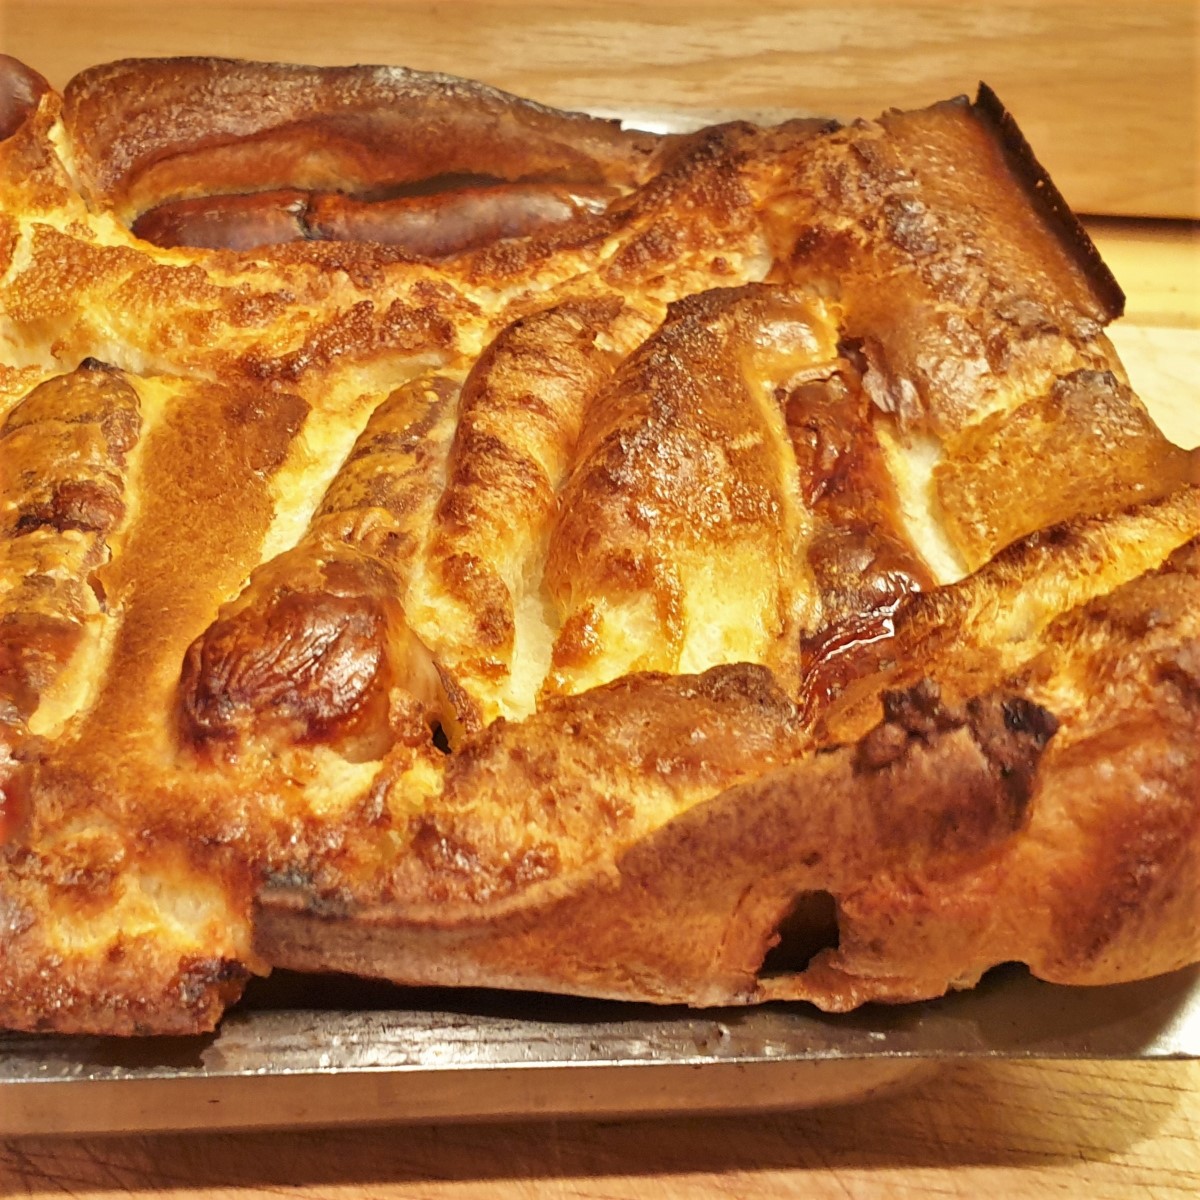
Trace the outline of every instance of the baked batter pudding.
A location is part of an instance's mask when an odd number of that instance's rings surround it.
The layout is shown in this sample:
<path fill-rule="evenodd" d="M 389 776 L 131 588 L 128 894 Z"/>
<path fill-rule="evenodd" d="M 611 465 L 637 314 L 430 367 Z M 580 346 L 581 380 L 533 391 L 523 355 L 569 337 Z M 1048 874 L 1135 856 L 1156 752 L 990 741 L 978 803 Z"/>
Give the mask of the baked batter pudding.
<path fill-rule="evenodd" d="M 1169 972 L 1200 957 L 1200 463 L 1157 431 L 1103 332 L 1124 304 L 1119 289 L 992 92 L 847 125 L 811 120 L 657 136 L 542 107 L 466 81 L 390 68 L 322 69 L 204 59 L 126 61 L 84 71 L 60 93 L 11 58 L 0 66 L 0 1027 L 128 1034 L 209 1030 L 251 977 L 278 967 L 698 1005 L 804 999 L 828 1010 L 937 996 L 1013 959 L 1048 981 L 1093 985 Z"/>

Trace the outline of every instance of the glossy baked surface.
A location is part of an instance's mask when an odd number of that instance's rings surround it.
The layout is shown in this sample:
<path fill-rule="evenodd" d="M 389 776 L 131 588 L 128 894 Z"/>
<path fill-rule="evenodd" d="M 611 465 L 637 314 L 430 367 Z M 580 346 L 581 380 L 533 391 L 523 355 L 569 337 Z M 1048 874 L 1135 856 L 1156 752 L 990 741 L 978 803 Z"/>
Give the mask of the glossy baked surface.
<path fill-rule="evenodd" d="M 1161 437 L 1103 334 L 1121 294 L 989 95 L 839 128 L 809 120 L 766 130 L 742 124 L 663 139 L 540 108 L 465 82 L 389 70 L 327 71 L 186 59 L 96 68 L 56 95 L 12 65 L 0 153 L 0 723 L 4 845 L 0 853 L 0 1024 L 24 1028 L 185 1031 L 209 1027 L 249 974 L 275 965 L 700 1004 L 806 997 L 827 1008 L 935 995 L 1011 958 L 1061 982 L 1094 983 L 1154 974 L 1196 959 L 1200 804 L 1200 516 L 1195 459 Z"/>

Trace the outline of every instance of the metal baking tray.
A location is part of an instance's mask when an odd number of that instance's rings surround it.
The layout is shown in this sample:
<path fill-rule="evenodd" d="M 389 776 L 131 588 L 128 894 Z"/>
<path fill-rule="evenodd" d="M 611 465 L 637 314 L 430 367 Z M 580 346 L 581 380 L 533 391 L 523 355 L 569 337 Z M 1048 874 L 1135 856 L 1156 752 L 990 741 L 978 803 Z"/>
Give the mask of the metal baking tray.
<path fill-rule="evenodd" d="M 848 1015 L 825 1015 L 802 1003 L 704 1012 L 533 995 L 407 990 L 357 980 L 279 975 L 252 989 L 214 1035 L 191 1038 L 123 1039 L 0 1035 L 0 1136 L 265 1128 L 542 1117 L 615 1117 L 789 1109 L 860 1100 L 910 1082 L 954 1059 L 1175 1059 L 1200 1057 L 1200 966 L 1145 982 L 1100 988 L 1070 988 L 1044 984 L 1012 965 L 991 972 L 975 990 L 920 1004 L 893 1007 L 871 1005 Z"/>

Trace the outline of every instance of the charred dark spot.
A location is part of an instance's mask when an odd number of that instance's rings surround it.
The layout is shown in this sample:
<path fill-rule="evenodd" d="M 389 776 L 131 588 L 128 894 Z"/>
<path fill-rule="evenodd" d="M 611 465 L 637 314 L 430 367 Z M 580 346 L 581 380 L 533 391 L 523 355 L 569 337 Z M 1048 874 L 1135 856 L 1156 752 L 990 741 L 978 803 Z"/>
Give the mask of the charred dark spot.
<path fill-rule="evenodd" d="M 177 986 L 178 997 L 186 1007 L 192 1008 L 212 1001 L 214 991 L 221 1000 L 228 1001 L 235 998 L 250 975 L 248 968 L 240 961 L 224 958 L 205 958 L 186 963 L 181 972 Z"/>
<path fill-rule="evenodd" d="M 815 226 L 804 226 L 797 230 L 794 237 L 790 256 L 793 263 L 800 263 L 816 254 L 824 243 L 828 235 L 825 229 Z"/>
<path fill-rule="evenodd" d="M 1045 745 L 1058 729 L 1058 721 L 1049 711 L 1021 697 L 1013 697 L 1003 701 L 1002 706 L 1006 729 L 1015 734 L 1031 734 L 1039 746 Z"/>
<path fill-rule="evenodd" d="M 1020 696 L 975 698 L 967 704 L 967 718 L 973 737 L 989 761 L 997 771 L 1009 797 L 1021 812 L 1029 797 L 1041 753 L 1058 729 L 1058 721 L 1048 710 Z M 1019 817 L 1019 811 L 1014 811 L 1014 821 Z"/>
<path fill-rule="evenodd" d="M 1190 639 L 1170 652 L 1170 656 L 1158 666 L 1158 676 L 1178 688 L 1193 705 L 1200 703 L 1200 640 Z"/>
<path fill-rule="evenodd" d="M 101 483 L 84 480 L 73 480 L 60 483 L 49 496 L 23 507 L 14 526 L 14 534 L 21 535 L 42 528 L 49 528 L 60 533 L 72 530 L 85 532 L 106 533 L 118 524 L 124 515 L 125 508 L 118 489 Z"/>
<path fill-rule="evenodd" d="M 941 704 L 940 689 L 934 680 L 925 677 L 909 689 L 886 691 L 882 698 L 885 720 L 898 724 L 912 735 L 928 738 L 939 732 L 955 728 L 962 724 L 961 718 Z"/>
<path fill-rule="evenodd" d="M 351 915 L 355 908 L 354 899 L 346 889 L 333 889 L 309 896 L 306 905 L 306 914 L 325 920 L 341 920 Z"/>
<path fill-rule="evenodd" d="M 313 886 L 313 877 L 311 873 L 298 867 L 292 866 L 281 869 L 266 869 L 262 875 L 262 885 L 264 889 L 291 891 L 305 891 Z"/>
<path fill-rule="evenodd" d="M 909 689 L 886 691 L 882 697 L 884 720 L 859 742 L 855 763 L 856 771 L 874 771 L 887 767 L 905 756 L 912 742 L 928 743 L 940 734 L 959 728 L 965 722 L 962 717 L 942 704 L 938 685 L 930 679 L 923 679 Z"/>

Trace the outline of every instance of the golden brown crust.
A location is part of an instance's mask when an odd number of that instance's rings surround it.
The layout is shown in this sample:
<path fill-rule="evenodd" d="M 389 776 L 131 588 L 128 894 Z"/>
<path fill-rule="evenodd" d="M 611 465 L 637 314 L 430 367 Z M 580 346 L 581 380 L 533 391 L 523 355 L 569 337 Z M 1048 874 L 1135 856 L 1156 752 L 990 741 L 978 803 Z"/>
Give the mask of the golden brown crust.
<path fill-rule="evenodd" d="M 980 82 L 973 107 L 980 117 L 994 126 L 1013 174 L 1023 184 L 1027 198 L 1059 232 L 1061 238 L 1072 250 L 1088 276 L 1092 289 L 1102 300 L 1110 320 L 1123 316 L 1126 296 L 1086 231 L 1034 153 L 1012 114 L 1007 110 L 994 90 L 984 82 Z"/>
<path fill-rule="evenodd" d="M 331 743 L 352 757 L 380 758 L 397 738 L 420 741 L 431 699 L 419 687 L 413 660 L 425 655 L 413 639 L 399 599 L 425 538 L 456 419 L 459 385 L 451 378 L 432 374 L 401 387 L 378 406 L 325 495 L 303 540 L 253 573 L 248 587 L 189 648 L 184 661 L 179 693 L 182 733 L 200 749 L 244 755 L 250 741 L 265 740 L 270 744 Z"/>
<path fill-rule="evenodd" d="M 941 993 L 949 983 L 967 987 L 994 962 L 1026 961 L 1037 976 L 1059 982 L 1089 984 L 1164 973 L 1194 960 L 1200 950 L 1198 833 L 1200 696 L 1195 687 L 1200 542 L 1192 541 L 1163 567 L 1055 621 L 1046 635 L 1046 649 L 1029 668 L 1026 692 L 1064 715 L 1062 726 L 1040 763 L 1028 829 L 968 880 L 919 876 L 901 889 L 884 880 L 865 885 L 841 904 L 840 946 L 815 962 L 798 994 L 835 1007 L 851 1007 L 869 996 L 898 1001 Z"/>
<path fill-rule="evenodd" d="M 432 521 L 426 581 L 409 603 L 424 615 L 428 641 L 449 688 L 461 698 L 451 723 L 473 733 L 500 715 L 523 715 L 534 707 L 537 690 L 513 676 L 517 658 L 537 653 L 528 643 L 542 632 L 542 614 L 521 611 L 539 602 L 535 586 L 542 576 L 545 547 L 562 504 L 561 492 L 575 452 L 586 406 L 623 356 L 653 325 L 613 293 L 569 300 L 509 325 L 480 356 L 464 383 L 461 407 L 444 488 Z"/>
<path fill-rule="evenodd" d="M 934 577 L 906 528 L 896 486 L 874 428 L 873 405 L 863 388 L 862 377 L 850 361 L 841 360 L 827 377 L 806 380 L 780 398 L 800 476 L 803 499 L 812 508 L 813 528 L 805 553 L 821 603 L 821 617 L 806 630 L 801 645 L 806 677 L 811 678 L 819 665 L 837 659 L 850 647 L 876 642 L 892 629 L 892 617 L 905 597 L 933 586 Z"/>
<path fill-rule="evenodd" d="M 1056 379 L 1048 394 L 1030 399 L 1011 412 L 996 414 L 947 442 L 945 459 L 934 471 L 937 499 L 949 533 L 971 570 L 982 565 L 999 550 L 1046 524 L 1081 516 L 1105 514 L 1173 492 L 1189 480 L 1191 456 L 1165 439 L 1132 391 L 1108 371 L 1079 370 Z M 1028 445 L 1042 445 L 1037 472 L 1029 472 Z M 1054 437 L 1046 437 L 1040 430 L 1053 428 Z"/>
<path fill-rule="evenodd" d="M 715 289 L 673 304 L 661 329 L 638 349 L 592 403 L 577 447 L 577 463 L 560 496 L 561 515 L 552 533 L 546 565 L 546 586 L 558 610 L 560 627 L 547 684 L 550 691 L 575 691 L 631 670 L 699 671 L 721 662 L 766 662 L 788 673 L 806 575 L 799 552 L 808 526 L 774 389 L 801 373 L 830 371 L 837 361 L 836 330 L 818 296 L 752 285 L 742 289 Z M 726 572 L 719 591 L 715 569 Z"/>
<path fill-rule="evenodd" d="M 863 380 L 874 402 L 908 425 L 927 425 L 941 435 L 975 422 L 983 410 L 1011 408 L 1018 397 L 1047 390 L 1055 376 L 1083 366 L 1100 366 L 1102 351 L 1091 343 L 1114 315 L 1106 277 L 1094 278 L 1092 259 L 1041 210 L 1030 203 L 991 121 L 961 100 L 913 113 L 888 112 L 876 122 L 859 122 L 808 141 L 785 156 L 795 173 L 769 203 L 775 256 L 782 274 L 797 282 L 818 281 L 840 297 L 848 317 L 845 335 L 859 340 L 868 367 Z"/>
<path fill-rule="evenodd" d="M 836 1011 L 873 999 L 914 1001 L 970 984 L 997 962 L 1024 960 L 1041 977 L 1074 984 L 1103 981 L 1176 969 L 1200 953 L 1196 920 L 1200 702 L 1196 673 L 1200 643 L 1200 541 L 1193 541 L 1164 567 L 1057 621 L 1026 679 L 956 710 L 943 706 L 932 686 L 885 694 L 884 720 L 853 745 L 797 759 L 690 808 L 627 848 L 615 838 L 612 859 L 576 889 L 557 888 L 535 876 L 518 903 L 508 889 L 468 894 L 469 904 L 434 891 L 417 904 L 395 899 L 329 907 L 290 888 L 264 894 L 255 937 L 264 957 L 302 969 L 322 965 L 414 983 L 485 982 L 700 1005 L 802 997 Z M 833 948 L 820 949 L 798 971 L 762 972 L 772 942 L 798 897 L 831 894 L 838 910 Z M 444 840 L 460 867 L 469 861 L 458 842 Z M 487 785 L 472 792 L 483 808 Z M 1065 714 L 1061 727 L 1046 704 Z"/>
<path fill-rule="evenodd" d="M 107 830 L 100 836 L 78 837 L 72 845 L 60 842 L 46 855 L 0 847 L 5 886 L 0 908 L 5 934 L 5 957 L 0 967 L 0 981 L 5 985 L 4 1024 L 34 1031 L 117 1034 L 187 1034 L 213 1027 L 227 1005 L 238 1000 L 255 960 L 243 939 L 227 936 L 222 928 L 229 895 L 246 894 L 245 870 L 227 868 L 211 853 L 202 870 L 177 851 L 164 851 L 148 864 L 134 864 L 132 849 Z M 103 947 L 100 953 L 79 953 L 68 940 L 48 944 L 38 931 L 53 923 Z M 184 938 L 163 936 L 163 915 L 174 907 L 190 928 Z M 113 931 L 97 939 L 93 924 Z"/>
<path fill-rule="evenodd" d="M 84 73 L 60 97 L 30 72 L 0 70 L 0 549 L 0 1026 L 123 1033 L 208 1029 L 250 974 L 277 964 L 348 968 L 418 982 L 519 986 L 702 1004 L 802 997 L 832 1009 L 939 994 L 1012 957 L 1048 978 L 1091 983 L 1139 976 L 1197 959 L 1197 462 L 1155 431 L 1102 331 L 1120 298 L 986 96 L 845 126 L 802 120 L 766 130 L 739 123 L 663 140 L 536 106 L 476 85 L 408 72 L 182 60 L 116 64 Z"/>
<path fill-rule="evenodd" d="M 510 986 L 545 988 L 667 1003 L 728 1004 L 761 999 L 755 979 L 776 927 L 798 894 L 823 889 L 841 890 L 850 880 L 894 870 L 917 869 L 927 858 L 944 865 L 977 858 L 1022 827 L 1036 758 L 1055 727 L 1052 717 L 1034 705 L 1001 697 L 972 703 L 965 712 L 950 712 L 927 694 L 897 708 L 871 741 L 778 767 L 768 758 L 759 777 L 735 786 L 628 845 L 616 839 L 601 866 L 571 890 L 539 882 L 516 904 L 504 893 L 472 896 L 473 905 L 446 903 L 413 912 L 401 904 L 358 910 L 344 937 L 336 913 L 304 919 L 303 898 L 287 892 L 262 897 L 258 947 L 273 959 L 304 968 L 320 959 L 350 971 L 378 970 L 400 981 L 418 983 L 498 981 Z M 993 709 L 1003 705 L 1007 718 L 996 719 Z"/>
<path fill-rule="evenodd" d="M 665 820 L 706 796 L 795 756 L 801 737 L 793 706 L 766 669 L 745 664 L 714 668 L 702 676 L 631 675 L 575 698 L 554 698 L 539 712 L 519 723 L 497 721 L 450 762 L 437 806 L 418 818 L 411 832 L 415 852 L 401 861 L 385 885 L 389 895 L 426 913 L 435 923 L 453 919 L 455 909 L 504 900 L 546 879 L 559 886 L 622 851 Z"/>
<path fill-rule="evenodd" d="M 1200 536 L 1200 488 L 1185 486 L 1169 497 L 1105 519 L 1082 519 L 1032 534 L 1015 543 L 960 583 L 915 596 L 896 611 L 888 638 L 846 647 L 841 654 L 811 661 L 804 687 L 809 713 L 815 717 L 818 741 L 839 741 L 857 738 L 879 719 L 879 698 L 883 690 L 910 687 L 922 678 L 934 678 L 944 693 L 963 698 L 996 687 L 1003 679 L 1018 673 L 1042 650 L 1047 629 L 1059 614 L 1070 611 L 1154 569 L 1185 543 Z"/>

